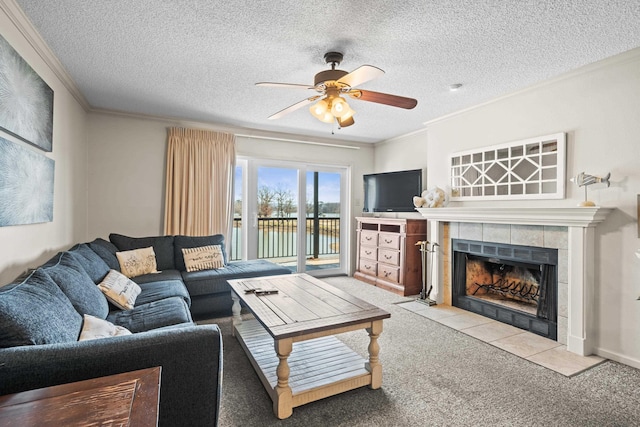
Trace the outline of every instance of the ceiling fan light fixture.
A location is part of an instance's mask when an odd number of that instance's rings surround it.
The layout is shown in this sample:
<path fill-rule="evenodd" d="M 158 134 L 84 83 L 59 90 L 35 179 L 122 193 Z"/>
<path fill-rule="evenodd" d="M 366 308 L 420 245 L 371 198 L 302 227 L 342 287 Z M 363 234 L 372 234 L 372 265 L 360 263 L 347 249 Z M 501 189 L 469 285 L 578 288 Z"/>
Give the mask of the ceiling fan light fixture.
<path fill-rule="evenodd" d="M 319 120 L 326 123 L 338 123 L 342 128 L 353 125 L 355 112 L 345 100 L 347 95 L 355 99 L 407 109 L 412 109 L 418 104 L 416 99 L 383 93 L 359 89 L 360 85 L 384 74 L 384 70 L 368 65 L 363 65 L 348 73 L 335 67 L 341 63 L 343 56 L 340 52 L 328 52 L 325 56 L 325 61 L 330 65 L 332 69 L 321 71 L 314 76 L 314 85 L 262 82 L 256 84 L 260 86 L 293 87 L 297 88 L 314 89 L 319 95 L 309 97 L 284 109 L 269 117 L 269 119 L 279 118 L 291 112 L 315 102 L 309 108 L 310 113 Z"/>

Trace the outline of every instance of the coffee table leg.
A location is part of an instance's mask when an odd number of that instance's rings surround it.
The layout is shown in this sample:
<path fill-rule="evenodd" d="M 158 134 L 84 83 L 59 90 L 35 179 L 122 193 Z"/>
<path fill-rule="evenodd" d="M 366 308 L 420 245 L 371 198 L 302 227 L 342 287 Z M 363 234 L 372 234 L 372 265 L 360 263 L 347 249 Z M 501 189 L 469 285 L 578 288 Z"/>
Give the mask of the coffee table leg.
<path fill-rule="evenodd" d="M 379 358 L 378 357 L 380 348 L 377 340 L 382 332 L 382 327 L 383 325 L 382 320 L 372 322 L 371 327 L 365 329 L 369 332 L 370 342 L 368 347 L 369 357 L 369 361 L 365 363 L 365 367 L 371 374 L 371 383 L 369 387 L 372 389 L 377 389 L 381 387 L 382 381 L 382 366 L 379 362 Z"/>
<path fill-rule="evenodd" d="M 233 319 L 232 322 L 232 336 L 235 336 L 235 329 L 236 325 L 242 324 L 241 311 L 241 307 L 239 298 L 236 293 L 232 291 L 231 295 L 233 303 L 232 308 Z"/>
<path fill-rule="evenodd" d="M 289 379 L 290 369 L 287 360 L 292 350 L 292 339 L 275 340 L 275 349 L 279 359 L 279 363 L 276 371 L 277 377 L 277 384 L 275 388 L 275 397 L 273 403 L 274 414 L 280 419 L 285 419 L 292 415 L 292 391 L 288 383 Z"/>

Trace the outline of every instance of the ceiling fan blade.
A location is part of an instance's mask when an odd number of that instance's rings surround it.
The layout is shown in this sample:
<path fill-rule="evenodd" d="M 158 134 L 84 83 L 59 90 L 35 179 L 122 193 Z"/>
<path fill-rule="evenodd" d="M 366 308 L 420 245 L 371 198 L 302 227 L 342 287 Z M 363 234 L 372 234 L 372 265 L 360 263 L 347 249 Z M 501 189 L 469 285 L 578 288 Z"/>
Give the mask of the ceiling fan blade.
<path fill-rule="evenodd" d="M 383 104 L 406 109 L 413 109 L 417 104 L 417 100 L 412 98 L 403 97 L 384 93 L 362 90 L 353 90 L 346 92 L 352 97 L 360 100 Z"/>
<path fill-rule="evenodd" d="M 278 82 L 259 82 L 254 85 L 258 86 L 275 87 L 291 88 L 312 89 L 316 89 L 314 88 L 316 87 L 302 84 L 276 83 Z"/>
<path fill-rule="evenodd" d="M 285 115 L 290 113 L 298 109 L 310 104 L 321 97 L 321 95 L 317 95 L 319 96 L 314 96 L 303 100 L 288 107 L 268 117 L 269 120 L 279 119 Z"/>
<path fill-rule="evenodd" d="M 362 65 L 353 71 L 340 78 L 338 81 L 339 83 L 343 83 L 353 88 L 361 84 L 379 77 L 386 73 L 381 69 L 373 66 L 367 65 Z"/>

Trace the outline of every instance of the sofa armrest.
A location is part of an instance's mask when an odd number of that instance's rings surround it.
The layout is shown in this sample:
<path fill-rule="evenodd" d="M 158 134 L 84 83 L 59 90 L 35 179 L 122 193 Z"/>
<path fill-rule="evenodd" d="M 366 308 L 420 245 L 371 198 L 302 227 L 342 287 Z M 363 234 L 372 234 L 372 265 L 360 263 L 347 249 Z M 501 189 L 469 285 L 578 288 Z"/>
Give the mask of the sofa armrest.
<path fill-rule="evenodd" d="M 192 426 L 217 425 L 222 379 L 222 337 L 217 325 L 203 325 L 158 331 L 151 331 L 124 336 L 70 343 L 15 347 L 0 350 L 0 395 L 13 393 L 157 366 L 162 366 L 161 378 L 159 420 L 159 426 L 187 425 Z"/>

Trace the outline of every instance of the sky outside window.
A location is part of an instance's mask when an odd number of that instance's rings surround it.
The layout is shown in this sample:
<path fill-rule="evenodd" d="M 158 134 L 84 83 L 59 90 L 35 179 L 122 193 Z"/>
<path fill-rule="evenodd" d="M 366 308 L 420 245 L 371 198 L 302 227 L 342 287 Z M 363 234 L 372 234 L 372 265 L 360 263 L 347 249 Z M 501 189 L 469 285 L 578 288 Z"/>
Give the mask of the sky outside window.
<path fill-rule="evenodd" d="M 297 169 L 274 168 L 264 167 L 260 169 L 258 187 L 265 186 L 272 188 L 281 188 L 289 191 L 293 194 L 297 194 Z M 323 202 L 333 202 L 338 203 L 340 200 L 340 173 L 335 173 L 319 172 L 319 200 Z M 242 172 L 241 168 L 237 167 L 235 173 L 235 193 L 234 200 L 242 200 Z M 307 173 L 307 195 L 313 195 L 313 172 Z"/>

